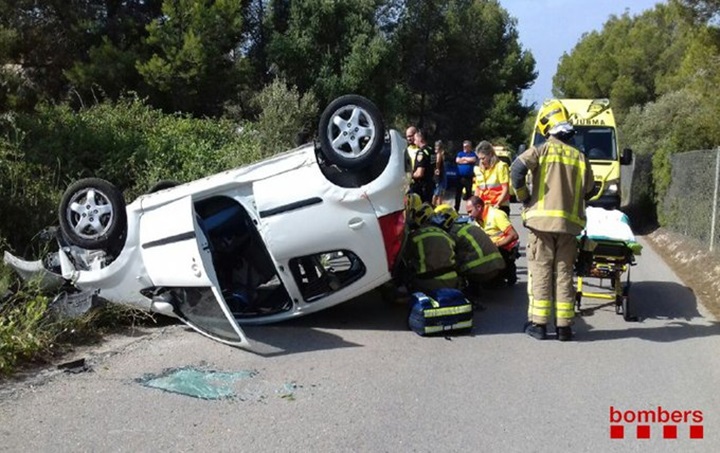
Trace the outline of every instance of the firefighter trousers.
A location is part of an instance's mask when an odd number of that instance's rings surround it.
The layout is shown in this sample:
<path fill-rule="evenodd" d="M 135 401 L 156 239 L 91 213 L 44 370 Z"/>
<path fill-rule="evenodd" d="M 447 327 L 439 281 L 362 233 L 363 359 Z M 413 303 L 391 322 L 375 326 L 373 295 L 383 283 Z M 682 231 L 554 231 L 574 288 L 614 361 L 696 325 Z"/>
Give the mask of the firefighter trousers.
<path fill-rule="evenodd" d="M 529 230 L 529 237 L 527 246 L 528 278 L 528 294 L 529 298 L 528 315 L 529 321 L 538 324 L 546 325 L 554 307 L 556 327 L 570 326 L 573 320 L 574 312 L 575 288 L 573 278 L 573 272 L 577 251 L 576 237 L 572 234 L 562 233 L 553 233 Z"/>

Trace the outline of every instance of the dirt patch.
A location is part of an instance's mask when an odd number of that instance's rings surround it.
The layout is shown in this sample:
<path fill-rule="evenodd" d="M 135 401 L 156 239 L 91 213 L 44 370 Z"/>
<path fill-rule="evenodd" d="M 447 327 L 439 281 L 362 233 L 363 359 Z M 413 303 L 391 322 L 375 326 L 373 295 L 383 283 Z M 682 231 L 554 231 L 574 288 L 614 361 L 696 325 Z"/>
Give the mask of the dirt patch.
<path fill-rule="evenodd" d="M 658 229 L 643 236 L 670 267 L 694 293 L 699 300 L 712 314 L 716 319 L 720 320 L 720 253 L 708 251 L 708 245 L 680 234 L 675 233 L 663 228 Z"/>

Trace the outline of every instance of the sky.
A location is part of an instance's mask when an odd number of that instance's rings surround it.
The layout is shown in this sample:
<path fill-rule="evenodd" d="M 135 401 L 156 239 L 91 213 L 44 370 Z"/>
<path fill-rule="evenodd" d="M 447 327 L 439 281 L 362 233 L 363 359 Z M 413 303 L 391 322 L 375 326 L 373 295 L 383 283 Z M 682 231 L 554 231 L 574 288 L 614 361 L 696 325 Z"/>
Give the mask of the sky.
<path fill-rule="evenodd" d="M 523 99 L 526 104 L 535 103 L 539 104 L 545 99 L 551 97 L 552 80 L 561 57 L 565 52 L 569 53 L 576 45 L 584 33 L 602 29 L 603 25 L 613 14 L 619 16 L 626 11 L 633 17 L 649 9 L 653 9 L 657 3 L 667 3 L 663 0 L 500 0 L 500 5 L 518 20 L 517 27 L 522 47 L 532 53 L 536 61 L 536 69 L 538 76 L 532 87 L 523 93 Z"/>

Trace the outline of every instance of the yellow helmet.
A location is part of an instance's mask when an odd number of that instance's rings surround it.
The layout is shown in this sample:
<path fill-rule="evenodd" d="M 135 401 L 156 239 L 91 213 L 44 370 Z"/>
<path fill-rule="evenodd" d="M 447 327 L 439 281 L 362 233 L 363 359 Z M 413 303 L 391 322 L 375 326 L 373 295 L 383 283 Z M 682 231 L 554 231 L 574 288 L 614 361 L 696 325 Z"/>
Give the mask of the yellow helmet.
<path fill-rule="evenodd" d="M 420 196 L 416 193 L 407 193 L 405 197 L 405 205 L 406 213 L 411 213 L 416 211 L 422 204 L 422 200 Z"/>
<path fill-rule="evenodd" d="M 564 105 L 557 99 L 552 99 L 544 102 L 540 109 L 537 125 L 538 130 L 542 135 L 546 137 L 560 133 L 571 133 L 573 129 L 568 120 L 569 116 L 568 112 Z"/>
<path fill-rule="evenodd" d="M 425 224 L 429 222 L 434 215 L 433 207 L 428 203 L 422 203 L 419 208 L 412 213 L 410 218 L 413 226 L 420 226 Z"/>
<path fill-rule="evenodd" d="M 459 216 L 458 212 L 451 206 L 447 204 L 440 204 L 435 208 L 434 212 L 439 223 L 442 228 L 449 230 L 455 222 Z"/>

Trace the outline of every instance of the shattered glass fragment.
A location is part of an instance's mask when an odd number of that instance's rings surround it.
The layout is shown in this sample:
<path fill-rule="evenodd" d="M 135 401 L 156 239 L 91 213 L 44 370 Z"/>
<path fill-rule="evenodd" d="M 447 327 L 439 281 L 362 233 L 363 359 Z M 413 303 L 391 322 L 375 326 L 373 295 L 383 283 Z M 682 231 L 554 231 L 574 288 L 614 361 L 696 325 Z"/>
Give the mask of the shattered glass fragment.
<path fill-rule="evenodd" d="M 257 371 L 222 372 L 214 370 L 206 370 L 189 367 L 168 369 L 157 375 L 151 374 L 138 379 L 136 381 L 147 387 L 160 389 L 168 392 L 180 394 L 201 399 L 212 400 L 232 398 L 236 396 L 233 384 L 241 380 L 251 378 L 257 375 Z"/>

